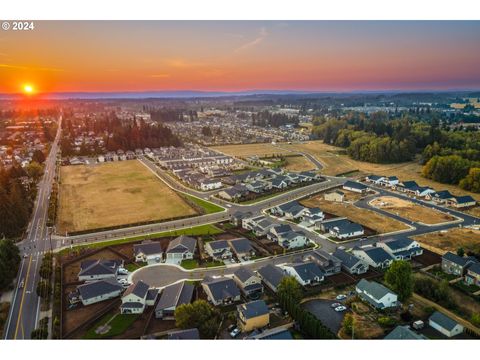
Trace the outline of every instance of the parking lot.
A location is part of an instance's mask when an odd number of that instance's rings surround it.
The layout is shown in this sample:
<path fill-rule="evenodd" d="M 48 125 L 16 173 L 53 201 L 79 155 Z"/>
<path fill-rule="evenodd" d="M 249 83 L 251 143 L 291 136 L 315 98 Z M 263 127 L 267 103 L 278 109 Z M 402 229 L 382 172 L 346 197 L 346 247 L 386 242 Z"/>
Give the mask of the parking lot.
<path fill-rule="evenodd" d="M 341 327 L 342 322 L 345 315 L 346 311 L 341 312 L 337 312 L 330 306 L 334 303 L 342 303 L 341 301 L 335 300 L 314 299 L 307 302 L 303 304 L 304 309 L 310 312 L 335 334 L 338 332 Z"/>

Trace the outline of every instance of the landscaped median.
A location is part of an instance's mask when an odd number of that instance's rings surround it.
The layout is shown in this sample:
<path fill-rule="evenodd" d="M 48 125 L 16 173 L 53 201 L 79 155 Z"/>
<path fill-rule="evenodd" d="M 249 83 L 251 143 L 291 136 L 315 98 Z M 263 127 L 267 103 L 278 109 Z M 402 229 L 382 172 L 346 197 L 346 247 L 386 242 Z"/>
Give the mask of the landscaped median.
<path fill-rule="evenodd" d="M 207 201 L 204 200 L 197 197 L 186 194 L 182 194 L 187 200 L 191 202 L 195 205 L 199 207 L 203 210 L 205 214 L 210 214 L 224 211 L 225 209 L 211 202 Z"/>

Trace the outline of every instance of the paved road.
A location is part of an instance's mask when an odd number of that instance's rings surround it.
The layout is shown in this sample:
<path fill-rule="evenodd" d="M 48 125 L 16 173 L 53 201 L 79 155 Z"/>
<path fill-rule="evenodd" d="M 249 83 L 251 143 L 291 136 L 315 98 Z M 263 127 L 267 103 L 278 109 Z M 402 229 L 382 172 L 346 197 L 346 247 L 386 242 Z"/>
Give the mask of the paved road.
<path fill-rule="evenodd" d="M 62 117 L 60 117 L 57 134 L 45 163 L 45 173 L 38 185 L 38 192 L 27 236 L 23 241 L 17 244 L 23 257 L 21 263 L 14 295 L 6 325 L 5 334 L 5 339 L 30 339 L 31 332 L 37 327 L 39 318 L 40 308 L 40 299 L 36 293 L 36 289 L 39 279 L 39 275 L 38 271 L 41 264 L 41 260 L 45 252 L 50 250 L 50 243 L 46 226 L 50 193 L 55 173 L 55 165 L 59 148 L 59 142 L 61 131 L 61 125 Z M 19 286 L 23 281 L 24 287 Z"/>

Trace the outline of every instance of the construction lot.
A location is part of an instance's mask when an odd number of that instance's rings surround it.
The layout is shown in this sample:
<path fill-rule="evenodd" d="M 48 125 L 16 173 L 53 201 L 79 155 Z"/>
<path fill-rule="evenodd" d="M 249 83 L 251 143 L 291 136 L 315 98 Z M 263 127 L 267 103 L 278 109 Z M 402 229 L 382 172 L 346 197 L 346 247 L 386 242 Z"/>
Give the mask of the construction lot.
<path fill-rule="evenodd" d="M 407 225 L 399 221 L 370 210 L 360 208 L 351 203 L 343 202 L 338 202 L 328 201 L 324 199 L 324 194 L 319 194 L 315 196 L 301 201 L 301 204 L 308 207 L 318 207 L 326 213 L 341 217 L 345 217 L 354 222 L 358 223 L 367 228 L 369 228 L 380 234 L 410 229 Z"/>
<path fill-rule="evenodd" d="M 429 233 L 423 235 L 415 236 L 413 239 L 419 242 L 423 246 L 442 254 L 448 251 L 456 252 L 458 248 L 462 248 L 466 251 L 464 252 L 471 251 L 475 253 L 480 253 L 480 230 L 476 230 L 467 228 L 454 228 L 452 229 Z"/>
<path fill-rule="evenodd" d="M 455 217 L 428 207 L 417 204 L 410 201 L 390 196 L 383 196 L 374 199 L 370 203 L 370 205 L 398 216 L 411 221 L 430 225 L 442 223 L 456 220 Z"/>
<path fill-rule="evenodd" d="M 254 144 L 228 145 L 225 145 L 212 147 L 212 149 L 228 155 L 236 157 L 245 158 L 251 156 L 257 156 L 261 158 L 266 158 L 274 156 L 288 155 L 293 154 L 287 150 L 284 150 L 269 143 L 256 143 Z"/>
<path fill-rule="evenodd" d="M 159 221 L 190 216 L 197 213 L 183 199 L 139 162 L 135 160 L 94 165 L 66 166 L 61 168 L 61 173 L 57 227 L 57 232 L 61 234 L 87 230 L 153 221 Z"/>
<path fill-rule="evenodd" d="M 289 171 L 294 171 L 298 172 L 303 171 L 314 170 L 315 166 L 305 157 L 301 155 L 297 155 L 299 156 L 286 156 L 285 159 L 285 164 L 284 168 Z"/>

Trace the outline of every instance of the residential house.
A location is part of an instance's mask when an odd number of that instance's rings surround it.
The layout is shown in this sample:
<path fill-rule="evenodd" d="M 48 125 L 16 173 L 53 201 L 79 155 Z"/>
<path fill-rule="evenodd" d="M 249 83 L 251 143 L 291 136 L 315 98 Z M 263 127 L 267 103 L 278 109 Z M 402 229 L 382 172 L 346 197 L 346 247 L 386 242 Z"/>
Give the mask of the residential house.
<path fill-rule="evenodd" d="M 195 253 L 196 247 L 196 239 L 183 235 L 182 235 L 169 242 L 166 252 L 166 263 L 175 264 L 180 264 L 182 260 L 193 259 Z"/>
<path fill-rule="evenodd" d="M 259 277 L 250 269 L 243 266 L 234 272 L 233 277 L 234 280 L 240 289 L 243 295 L 248 298 L 258 298 L 261 293 L 263 293 L 263 286 Z"/>
<path fill-rule="evenodd" d="M 347 252 L 342 249 L 336 249 L 333 255 L 337 258 L 342 262 L 342 268 L 347 272 L 351 274 L 355 274 L 357 275 L 362 274 L 367 272 L 370 266 L 364 261 L 358 258 L 351 253 Z"/>
<path fill-rule="evenodd" d="M 247 183 L 246 188 L 250 191 L 257 194 L 261 193 L 264 191 L 266 187 L 266 183 L 265 183 L 262 181 L 255 181 L 251 183 Z"/>
<path fill-rule="evenodd" d="M 162 248 L 160 242 L 145 241 L 140 244 L 133 245 L 133 251 L 136 262 L 143 262 L 149 264 L 161 263 L 163 257 L 163 253 Z"/>
<path fill-rule="evenodd" d="M 360 183 L 348 180 L 348 181 L 345 182 L 342 187 L 345 191 L 346 190 L 362 194 L 366 193 L 368 189 L 368 186 L 365 185 Z"/>
<path fill-rule="evenodd" d="M 406 238 L 401 238 L 399 239 L 391 239 L 376 243 L 376 247 L 382 248 L 396 260 L 409 260 L 416 256 L 423 255 L 423 250 L 417 242 L 413 240 Z"/>
<path fill-rule="evenodd" d="M 291 333 L 288 328 L 284 326 L 280 326 L 272 329 L 268 329 L 261 332 L 253 332 L 246 338 L 248 339 L 263 340 L 293 340 L 293 337 Z"/>
<path fill-rule="evenodd" d="M 272 291 L 276 293 L 278 286 L 283 278 L 286 276 L 285 272 L 280 268 L 271 264 L 268 264 L 256 270 L 258 275 L 266 286 Z"/>
<path fill-rule="evenodd" d="M 371 266 L 375 268 L 386 268 L 391 265 L 394 259 L 390 254 L 386 252 L 383 248 L 379 247 L 368 246 L 362 248 L 358 247 L 354 247 L 352 251 L 355 256 L 364 261 Z"/>
<path fill-rule="evenodd" d="M 199 181 L 200 189 L 203 191 L 208 191 L 218 189 L 222 187 L 222 183 L 221 180 L 217 179 L 203 178 L 205 179 L 203 179 Z"/>
<path fill-rule="evenodd" d="M 252 214 L 251 212 L 245 212 L 237 211 L 231 215 L 230 220 L 231 223 L 236 226 L 242 226 L 242 223 L 243 219 L 251 218 Z"/>
<path fill-rule="evenodd" d="M 406 181 L 402 182 L 399 182 L 394 188 L 399 191 L 401 192 L 410 193 L 414 193 L 419 186 L 418 185 L 415 181 Z"/>
<path fill-rule="evenodd" d="M 302 286 L 312 285 L 311 286 L 319 284 L 320 282 L 324 280 L 324 273 L 316 263 L 312 261 L 300 263 L 282 265 L 282 267 L 289 276 L 293 276 Z"/>
<path fill-rule="evenodd" d="M 271 210 L 272 213 L 278 216 L 284 216 L 286 212 L 287 211 L 292 207 L 296 206 L 300 206 L 301 205 L 297 202 L 299 201 L 292 201 L 287 203 L 286 203 L 273 207 Z"/>
<path fill-rule="evenodd" d="M 363 235 L 364 233 L 364 228 L 360 224 L 354 223 L 349 220 L 345 218 L 334 218 L 322 222 L 317 225 L 322 231 L 327 232 L 331 235 L 337 238 L 342 239 L 350 238 Z"/>
<path fill-rule="evenodd" d="M 244 219 L 242 223 L 242 227 L 248 230 L 252 230 L 253 233 L 257 236 L 262 236 L 266 235 L 269 231 L 275 224 L 271 219 L 264 217 L 266 216 L 261 216 L 251 219 Z"/>
<path fill-rule="evenodd" d="M 122 297 L 122 303 L 120 307 L 121 314 L 142 314 L 146 306 L 146 302 L 149 289 L 149 286 L 141 280 L 136 283 L 130 285 L 124 293 Z"/>
<path fill-rule="evenodd" d="M 281 234 L 279 238 L 278 239 L 278 244 L 284 248 L 288 250 L 305 247 L 308 244 L 309 240 L 303 232 L 299 231 L 292 231 L 290 232 Z"/>
<path fill-rule="evenodd" d="M 218 240 L 214 241 L 211 241 L 205 244 L 205 250 L 209 256 L 210 256 L 214 259 L 219 260 L 224 260 L 229 259 L 233 256 L 232 255 L 231 249 L 229 243 L 225 240 Z"/>
<path fill-rule="evenodd" d="M 270 321 L 269 316 L 269 310 L 266 304 L 263 300 L 259 300 L 239 305 L 237 307 L 238 325 L 243 332 L 248 332 L 253 330 L 262 328 L 268 326 Z"/>
<path fill-rule="evenodd" d="M 343 202 L 345 197 L 345 193 L 339 190 L 335 190 L 335 191 L 327 193 L 325 193 L 324 198 L 326 201 L 337 202 Z"/>
<path fill-rule="evenodd" d="M 304 261 L 312 261 L 316 263 L 320 268 L 323 272 L 325 276 L 329 276 L 334 275 L 341 272 L 342 264 L 341 260 L 334 256 L 326 252 L 327 251 L 317 249 L 313 251 L 304 257 Z"/>
<path fill-rule="evenodd" d="M 207 276 L 202 282 L 202 287 L 207 295 L 209 301 L 216 306 L 221 305 L 227 305 L 235 302 L 240 300 L 241 296 L 240 291 L 236 285 L 235 281 L 231 278 L 225 277 L 221 277 L 215 278 Z"/>
<path fill-rule="evenodd" d="M 428 339 L 424 336 L 425 335 L 419 334 L 414 331 L 408 326 L 404 326 L 398 325 L 395 329 L 390 332 L 384 339 L 385 340 L 424 340 Z"/>
<path fill-rule="evenodd" d="M 191 328 L 193 329 L 178 330 L 170 332 L 167 335 L 167 339 L 170 340 L 199 340 L 200 336 L 199 332 L 197 328 Z"/>
<path fill-rule="evenodd" d="M 380 185 L 381 181 L 385 179 L 385 177 L 376 175 L 370 175 L 365 178 L 365 181 L 376 184 L 376 185 Z"/>
<path fill-rule="evenodd" d="M 273 241 L 277 242 L 280 236 L 289 232 L 293 232 L 293 228 L 288 224 L 278 224 L 271 227 L 267 235 L 267 238 Z"/>
<path fill-rule="evenodd" d="M 465 283 L 470 286 L 471 285 L 477 286 L 480 287 L 480 263 L 476 262 L 468 266 L 466 272 L 464 279 Z"/>
<path fill-rule="evenodd" d="M 472 207 L 476 205 L 476 200 L 472 197 L 468 195 L 466 195 L 464 196 L 455 197 L 451 200 L 451 204 L 456 208 L 463 208 Z"/>
<path fill-rule="evenodd" d="M 379 180 L 378 184 L 384 186 L 388 187 L 392 187 L 396 186 L 399 182 L 399 179 L 395 176 L 391 176 L 389 177 L 383 177 Z"/>
<path fill-rule="evenodd" d="M 123 265 L 123 260 L 91 260 L 85 260 L 81 262 L 80 267 L 80 271 L 78 277 L 79 281 L 85 281 L 98 280 L 110 278 L 116 278 L 118 273 L 118 269 Z"/>
<path fill-rule="evenodd" d="M 117 282 L 116 278 L 105 278 L 105 279 L 88 282 L 77 287 L 74 298 L 78 299 L 85 306 L 93 304 L 102 301 L 108 300 L 115 297 L 119 296 L 124 290 L 123 286 Z"/>
<path fill-rule="evenodd" d="M 463 333 L 464 329 L 463 325 L 460 324 L 451 318 L 444 314 L 436 310 L 429 318 L 429 325 L 444 335 L 450 338 Z"/>
<path fill-rule="evenodd" d="M 278 177 L 273 179 L 270 181 L 270 186 L 275 189 L 284 189 L 288 187 L 289 183 L 286 178 L 282 177 Z"/>
<path fill-rule="evenodd" d="M 287 219 L 296 220 L 301 218 L 310 211 L 305 207 L 300 205 L 296 205 L 291 207 L 284 212 L 284 216 L 286 220 Z"/>
<path fill-rule="evenodd" d="M 440 204 L 446 204 L 450 202 L 454 199 L 454 195 L 452 195 L 448 190 L 445 190 L 437 192 L 427 195 L 426 198 Z"/>
<path fill-rule="evenodd" d="M 442 261 L 441 268 L 442 266 L 442 271 L 448 274 L 451 274 L 459 276 L 463 276 L 466 272 L 466 270 L 470 265 L 479 262 L 473 257 L 461 257 L 451 252 L 446 252 L 442 257 Z"/>
<path fill-rule="evenodd" d="M 170 320 L 174 319 L 174 313 L 177 307 L 183 304 L 187 304 L 191 302 L 193 297 L 194 285 L 190 284 L 184 281 L 165 287 L 162 292 L 159 300 L 155 308 L 155 316 L 157 319 Z"/>
<path fill-rule="evenodd" d="M 253 256 L 255 256 L 255 251 L 252 246 L 249 240 L 245 238 L 240 238 L 236 239 L 233 239 L 228 241 L 231 249 L 236 256 L 241 262 L 243 260 L 248 261 Z"/>
<path fill-rule="evenodd" d="M 357 283 L 356 287 L 356 291 L 359 297 L 377 309 L 384 309 L 391 308 L 399 306 L 398 298 L 397 294 L 392 291 L 381 284 L 374 281 L 370 281 L 363 279 Z"/>

